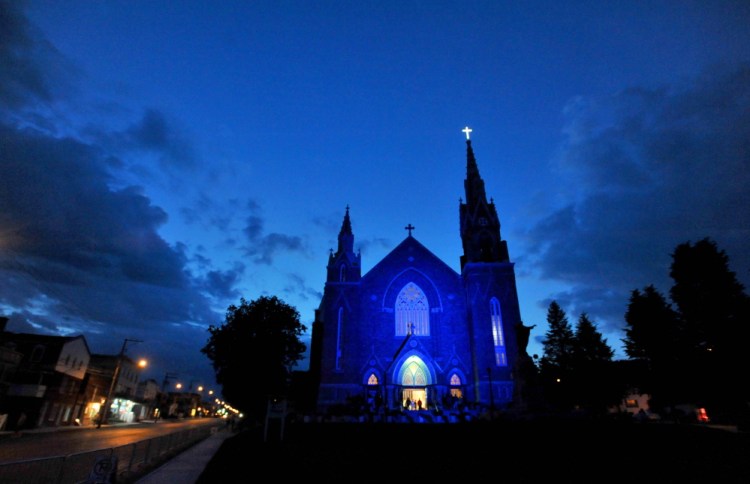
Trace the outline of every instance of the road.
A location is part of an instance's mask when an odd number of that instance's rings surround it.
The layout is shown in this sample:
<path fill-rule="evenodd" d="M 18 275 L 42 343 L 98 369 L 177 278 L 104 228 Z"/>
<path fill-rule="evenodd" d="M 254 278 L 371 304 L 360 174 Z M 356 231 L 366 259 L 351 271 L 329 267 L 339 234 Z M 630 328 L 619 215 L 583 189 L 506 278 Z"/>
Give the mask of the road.
<path fill-rule="evenodd" d="M 171 420 L 162 420 L 157 423 L 150 422 L 125 425 L 104 426 L 98 429 L 93 426 L 82 428 L 64 428 L 53 431 L 33 431 L 25 432 L 19 437 L 15 437 L 11 434 L 7 434 L 0 437 L 0 464 L 38 458 L 58 457 L 78 453 L 121 446 L 183 430 L 188 429 L 192 426 L 217 425 L 217 419 L 207 418 Z"/>

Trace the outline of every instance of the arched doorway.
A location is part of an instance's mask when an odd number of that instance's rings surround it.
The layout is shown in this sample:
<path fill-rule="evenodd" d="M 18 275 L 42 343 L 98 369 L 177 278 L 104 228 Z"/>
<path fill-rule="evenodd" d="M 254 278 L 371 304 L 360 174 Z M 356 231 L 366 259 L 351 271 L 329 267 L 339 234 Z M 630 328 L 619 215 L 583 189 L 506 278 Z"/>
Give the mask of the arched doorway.
<path fill-rule="evenodd" d="M 402 365 L 399 374 L 398 381 L 402 388 L 401 402 L 403 407 L 408 410 L 416 410 L 427 409 L 429 405 L 427 388 L 431 383 L 430 372 L 423 360 L 417 356 L 414 355 L 407 358 Z"/>

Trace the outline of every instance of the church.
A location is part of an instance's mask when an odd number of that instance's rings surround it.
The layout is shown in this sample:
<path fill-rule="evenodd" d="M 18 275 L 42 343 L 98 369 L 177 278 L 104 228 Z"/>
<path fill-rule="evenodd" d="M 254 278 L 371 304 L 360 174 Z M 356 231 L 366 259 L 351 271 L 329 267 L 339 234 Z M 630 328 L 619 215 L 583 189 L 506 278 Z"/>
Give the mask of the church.
<path fill-rule="evenodd" d="M 521 321 L 513 264 L 510 260 L 506 241 L 501 238 L 499 217 L 493 200 L 488 201 L 467 128 L 462 131 L 466 134 L 466 177 L 464 181 L 465 200 L 459 200 L 458 234 L 463 242 L 459 273 L 437 257 L 412 234 L 413 226 L 407 225 L 408 236 L 363 276 L 360 252 L 355 252 L 350 210 L 347 205 L 338 237 L 338 248 L 329 255 L 324 292 L 312 326 L 310 372 L 317 389 L 317 410 L 323 412 L 335 405 L 342 405 L 353 398 L 361 398 L 373 408 L 436 410 L 455 408 L 502 409 L 517 403 L 519 366 L 527 356 L 525 349 L 529 329 Z"/>

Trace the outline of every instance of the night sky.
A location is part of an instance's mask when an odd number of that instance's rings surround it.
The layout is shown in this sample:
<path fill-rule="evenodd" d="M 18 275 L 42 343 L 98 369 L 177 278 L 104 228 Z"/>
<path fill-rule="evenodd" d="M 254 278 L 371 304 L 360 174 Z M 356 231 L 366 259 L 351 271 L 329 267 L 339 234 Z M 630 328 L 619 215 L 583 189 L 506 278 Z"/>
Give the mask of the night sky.
<path fill-rule="evenodd" d="M 151 360 L 146 375 L 160 381 L 170 371 L 185 383 L 214 385 L 211 363 L 199 352 L 209 337 L 207 327 L 223 323 L 227 306 L 273 294 L 296 308 L 309 330 L 323 290 L 327 260 L 348 204 L 364 274 L 408 235 L 404 226 L 414 224 L 413 236 L 455 270 L 460 271 L 459 207 L 466 167 L 465 125 L 472 127 L 472 143 L 488 197 L 494 198 L 516 272 L 522 319 L 534 328 L 528 352 L 541 354 L 548 303 L 556 299 L 573 323 L 586 311 L 621 359 L 625 310 L 632 290 L 652 284 L 667 295 L 672 250 L 681 243 L 709 237 L 730 257 L 730 267 L 747 288 L 750 281 L 750 3 L 745 1 L 340 1 L 0 1 L 0 313 L 10 317 L 9 331 L 86 336 L 91 352 L 117 354 L 125 338 L 143 340 L 128 346 L 127 355 Z"/>

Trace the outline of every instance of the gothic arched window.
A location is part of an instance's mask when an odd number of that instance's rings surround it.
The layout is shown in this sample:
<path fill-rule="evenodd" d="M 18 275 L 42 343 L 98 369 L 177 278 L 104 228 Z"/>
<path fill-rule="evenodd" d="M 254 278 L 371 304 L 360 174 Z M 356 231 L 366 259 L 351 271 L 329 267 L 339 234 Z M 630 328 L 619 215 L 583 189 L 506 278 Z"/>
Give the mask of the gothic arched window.
<path fill-rule="evenodd" d="M 425 386 L 427 383 L 427 377 L 424 368 L 416 361 L 410 361 L 403 371 L 402 385 L 407 386 Z"/>
<path fill-rule="evenodd" d="M 495 351 L 495 360 L 497 366 L 507 366 L 507 361 L 502 324 L 502 320 L 500 304 L 497 298 L 493 297 L 490 301 L 490 310 L 492 329 Z"/>
<path fill-rule="evenodd" d="M 429 319 L 429 305 L 426 297 L 423 291 L 413 282 L 408 282 L 397 296 L 395 306 L 395 332 L 396 336 L 406 336 L 411 329 L 412 335 L 423 336 L 429 336 L 430 332 Z"/>
<path fill-rule="evenodd" d="M 336 349 L 335 370 L 341 370 L 340 362 L 340 358 L 342 353 L 341 348 L 341 333 L 344 315 L 343 307 L 340 307 L 338 313 L 336 345 Z"/>
<path fill-rule="evenodd" d="M 459 375 L 455 373 L 453 373 L 450 378 L 450 395 L 455 398 L 463 398 L 462 381 Z"/>
<path fill-rule="evenodd" d="M 377 376 L 373 373 L 369 376 L 367 383 L 369 385 L 378 385 L 379 383 Z"/>
<path fill-rule="evenodd" d="M 343 263 L 340 267 L 339 281 L 341 282 L 345 282 L 346 280 L 346 265 L 344 264 Z"/>

